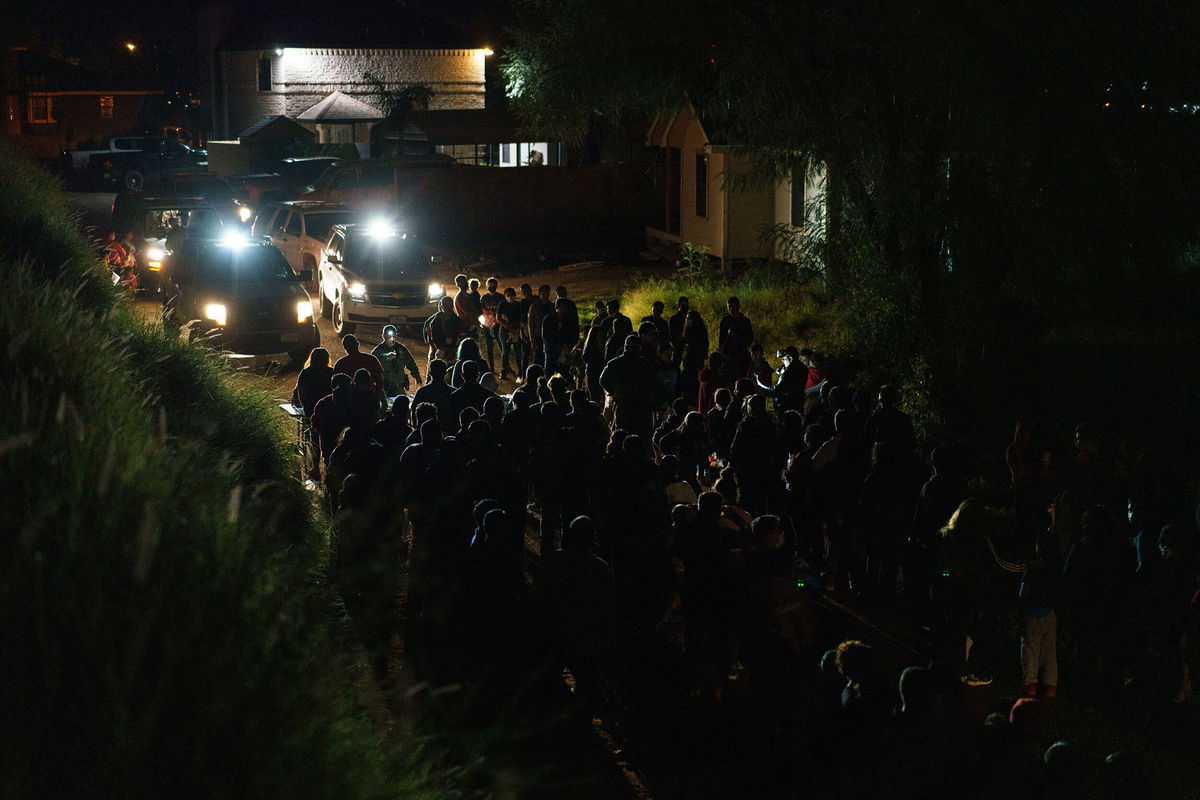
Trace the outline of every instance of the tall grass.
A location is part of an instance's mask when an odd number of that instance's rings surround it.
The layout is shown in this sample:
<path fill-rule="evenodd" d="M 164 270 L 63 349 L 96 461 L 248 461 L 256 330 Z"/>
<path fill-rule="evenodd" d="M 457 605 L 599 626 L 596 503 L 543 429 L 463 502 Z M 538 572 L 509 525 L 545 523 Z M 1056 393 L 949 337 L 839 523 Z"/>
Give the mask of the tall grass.
<path fill-rule="evenodd" d="M 217 357 L 183 344 L 155 327 L 136 324 L 107 281 L 107 275 L 75 228 L 53 181 L 0 145 L 0 272 L 6 280 L 0 302 L 0 498 L 0 794 L 7 796 L 334 797 L 433 796 L 430 767 L 418 765 L 414 742 L 384 728 L 365 713 L 329 631 L 330 596 L 324 584 L 326 536 L 300 486 L 291 478 L 286 440 L 267 397 L 251 389 L 233 390 Z"/>
<path fill-rule="evenodd" d="M 653 301 L 660 300 L 667 305 L 667 317 L 672 313 L 679 296 L 688 296 L 691 308 L 700 313 L 708 329 L 713 349 L 716 349 L 719 326 L 729 297 L 738 296 L 744 314 L 752 320 L 756 339 L 768 353 L 786 345 L 823 347 L 829 339 L 826 329 L 827 314 L 818 287 L 800 285 L 787 279 L 786 275 L 768 265 L 760 265 L 734 276 L 719 273 L 712 266 L 706 277 L 697 280 L 681 274 L 664 277 L 636 278 L 622 294 L 622 312 L 636 321 L 651 312 Z"/>

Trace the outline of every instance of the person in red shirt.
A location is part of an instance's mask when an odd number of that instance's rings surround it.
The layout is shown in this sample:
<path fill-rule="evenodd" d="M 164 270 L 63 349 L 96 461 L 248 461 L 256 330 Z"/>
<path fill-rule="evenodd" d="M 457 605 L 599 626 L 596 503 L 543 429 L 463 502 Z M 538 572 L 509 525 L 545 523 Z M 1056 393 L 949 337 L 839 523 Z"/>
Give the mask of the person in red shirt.
<path fill-rule="evenodd" d="M 352 333 L 343 337 L 342 342 L 346 354 L 335 362 L 332 375 L 345 374 L 353 377 L 358 368 L 367 370 L 371 377 L 377 392 L 382 398 L 383 386 L 383 371 L 381 363 L 373 354 L 360 352 L 358 339 Z"/>

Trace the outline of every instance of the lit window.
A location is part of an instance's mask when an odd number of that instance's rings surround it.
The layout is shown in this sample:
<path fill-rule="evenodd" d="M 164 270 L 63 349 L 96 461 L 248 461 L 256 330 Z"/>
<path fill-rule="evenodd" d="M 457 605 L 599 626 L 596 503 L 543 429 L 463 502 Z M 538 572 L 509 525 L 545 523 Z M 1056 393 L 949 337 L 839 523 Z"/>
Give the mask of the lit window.
<path fill-rule="evenodd" d="M 102 96 L 99 97 L 99 103 L 100 119 L 113 119 L 114 103 L 114 96 Z"/>
<path fill-rule="evenodd" d="M 29 98 L 29 121 L 32 123 L 54 123 L 53 111 L 51 98 L 45 95 L 31 95 Z"/>

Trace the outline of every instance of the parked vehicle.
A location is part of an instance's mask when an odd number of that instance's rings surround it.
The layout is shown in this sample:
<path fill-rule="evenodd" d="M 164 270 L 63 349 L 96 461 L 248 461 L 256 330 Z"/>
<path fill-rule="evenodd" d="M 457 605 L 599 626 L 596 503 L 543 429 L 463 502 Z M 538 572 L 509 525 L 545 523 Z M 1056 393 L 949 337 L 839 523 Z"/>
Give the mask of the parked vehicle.
<path fill-rule="evenodd" d="M 86 175 L 101 186 L 140 189 L 150 182 L 161 180 L 172 172 L 207 172 L 208 160 L 207 151 L 194 149 L 174 140 L 146 139 L 143 150 L 112 152 L 103 155 L 95 154 L 89 157 L 86 170 Z"/>
<path fill-rule="evenodd" d="M 301 362 L 320 341 L 320 335 L 314 318 L 312 302 L 300 281 L 307 276 L 296 276 L 278 249 L 264 239 L 194 237 L 185 240 L 171 256 L 164 277 L 164 318 L 181 326 L 189 336 L 235 352 L 251 354 L 287 353 L 293 362 Z"/>
<path fill-rule="evenodd" d="M 202 197 L 152 196 L 140 191 L 127 191 L 117 194 L 112 207 L 112 229 L 121 239 L 127 233 L 132 231 L 137 254 L 136 267 L 139 284 L 142 290 L 156 294 L 161 288 L 160 276 L 169 253 L 177 243 L 193 232 L 232 229 L 236 229 L 237 207 L 232 201 L 214 202 Z"/>
<path fill-rule="evenodd" d="M 379 222 L 370 224 L 334 225 L 322 252 L 318 278 L 318 290 L 322 315 L 331 319 L 339 336 L 354 332 L 357 324 L 368 324 L 419 327 L 433 311 L 432 305 L 442 297 L 444 289 L 431 268 L 430 259 L 417 239 L 396 226 Z"/>
<path fill-rule="evenodd" d="M 299 199 L 342 202 L 354 207 L 394 205 L 401 192 L 435 176 L 438 171 L 458 167 L 453 158 L 440 153 L 396 159 L 348 162 L 329 168 L 311 188 Z"/>
<path fill-rule="evenodd" d="M 202 197 L 214 207 L 232 208 L 238 220 L 243 223 L 249 223 L 253 216 L 253 210 L 240 201 L 236 192 L 225 179 L 212 172 L 200 172 L 194 173 L 183 172 L 169 174 L 159 181 L 147 186 L 146 191 L 156 196 L 169 196 Z"/>
<path fill-rule="evenodd" d="M 101 147 L 82 147 L 68 152 L 72 168 L 77 171 L 82 172 L 88 169 L 89 163 L 93 156 L 107 156 L 113 153 L 142 152 L 148 137 L 141 135 L 135 136 L 119 136 L 109 137 Z"/>
<path fill-rule="evenodd" d="M 257 209 L 266 204 L 293 199 L 309 189 L 329 167 L 344 163 L 341 158 L 321 156 L 316 157 L 288 158 L 282 159 L 274 172 L 230 175 L 227 179 L 237 189 L 241 201 Z"/>
<path fill-rule="evenodd" d="M 283 254 L 295 271 L 312 270 L 315 274 L 331 229 L 335 225 L 352 224 L 361 220 L 362 213 L 348 209 L 343 204 L 306 201 L 286 201 L 269 205 L 260 211 L 251 230 L 253 235 L 267 237 Z"/>

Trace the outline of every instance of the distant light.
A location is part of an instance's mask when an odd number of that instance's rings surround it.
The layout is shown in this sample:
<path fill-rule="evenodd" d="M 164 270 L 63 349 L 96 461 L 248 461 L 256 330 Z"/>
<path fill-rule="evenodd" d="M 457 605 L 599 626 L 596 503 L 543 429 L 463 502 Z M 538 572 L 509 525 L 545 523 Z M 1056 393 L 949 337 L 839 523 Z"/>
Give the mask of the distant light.
<path fill-rule="evenodd" d="M 243 205 L 238 207 L 237 215 L 242 222 L 248 222 L 253 215 L 253 210 L 248 206 Z"/>
<path fill-rule="evenodd" d="M 204 317 L 215 322 L 219 326 L 225 326 L 227 322 L 227 310 L 225 304 L 213 303 L 204 305 Z"/>
<path fill-rule="evenodd" d="M 395 227 L 385 219 L 378 218 L 367 223 L 366 232 L 368 236 L 396 236 L 398 232 Z"/>
<path fill-rule="evenodd" d="M 280 47 L 276 47 L 274 51 L 276 56 L 282 56 L 284 53 L 284 48 Z"/>
<path fill-rule="evenodd" d="M 481 51 L 485 57 L 494 55 L 494 51 L 489 47 L 484 47 Z"/>
<path fill-rule="evenodd" d="M 1111 102 L 1105 102 L 1104 105 L 1105 108 L 1111 107 Z"/>
<path fill-rule="evenodd" d="M 128 51 L 132 53 L 136 50 L 136 44 L 131 42 L 127 42 L 124 46 Z"/>

